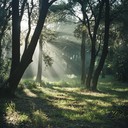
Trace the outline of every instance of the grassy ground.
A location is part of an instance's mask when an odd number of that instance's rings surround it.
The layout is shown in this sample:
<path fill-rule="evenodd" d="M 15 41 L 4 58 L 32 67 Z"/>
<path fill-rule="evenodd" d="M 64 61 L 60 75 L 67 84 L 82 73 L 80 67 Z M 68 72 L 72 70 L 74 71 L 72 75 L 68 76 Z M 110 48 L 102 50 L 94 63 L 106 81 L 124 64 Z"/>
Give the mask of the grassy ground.
<path fill-rule="evenodd" d="M 32 82 L 24 82 L 25 86 L 23 91 L 19 90 L 18 94 L 20 98 L 10 99 L 0 99 L 0 128 L 128 128 L 128 84 L 120 83 L 109 77 L 106 78 L 100 80 L 98 86 L 100 93 L 92 92 L 87 91 L 84 87 L 79 84 L 78 80 L 74 80 L 65 82 L 46 83 L 45 85 L 40 86 L 36 83 L 31 81 Z"/>

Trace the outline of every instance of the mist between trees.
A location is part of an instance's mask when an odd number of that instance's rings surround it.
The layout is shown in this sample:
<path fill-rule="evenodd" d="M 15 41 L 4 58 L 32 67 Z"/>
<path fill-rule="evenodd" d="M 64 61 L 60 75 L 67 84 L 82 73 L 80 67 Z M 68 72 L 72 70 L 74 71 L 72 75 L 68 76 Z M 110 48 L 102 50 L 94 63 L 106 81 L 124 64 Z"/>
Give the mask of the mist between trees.
<path fill-rule="evenodd" d="M 82 84 L 88 89 L 93 91 L 97 91 L 98 80 L 100 76 L 105 77 L 105 75 L 113 75 L 119 80 L 126 82 L 128 80 L 127 77 L 127 46 L 128 48 L 127 41 L 127 19 L 128 21 L 127 15 L 128 11 L 127 10 L 128 2 L 125 0 L 121 1 L 99 0 L 88 0 L 84 1 L 80 0 L 70 0 L 66 1 L 50 0 L 40 0 L 36 2 L 32 0 L 22 0 L 3 1 L 1 0 L 0 3 L 0 64 L 0 80 L 1 90 L 3 93 L 8 92 L 8 94 L 14 96 L 19 83 L 22 78 L 33 78 L 39 82 L 43 81 L 46 77 L 50 81 L 61 79 L 65 79 L 72 76 L 78 77 Z"/>

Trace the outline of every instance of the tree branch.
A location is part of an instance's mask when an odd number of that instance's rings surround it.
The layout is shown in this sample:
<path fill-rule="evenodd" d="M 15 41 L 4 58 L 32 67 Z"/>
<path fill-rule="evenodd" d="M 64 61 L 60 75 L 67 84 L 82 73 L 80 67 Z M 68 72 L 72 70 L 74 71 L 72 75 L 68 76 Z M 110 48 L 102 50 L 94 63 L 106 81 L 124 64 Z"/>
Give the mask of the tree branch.
<path fill-rule="evenodd" d="M 56 1 L 58 0 L 51 0 L 49 3 L 49 7 Z"/>
<path fill-rule="evenodd" d="M 76 15 L 74 10 L 72 8 L 71 12 L 75 17 L 79 19 L 79 21 L 83 22 L 83 21 L 80 17 Z"/>
<path fill-rule="evenodd" d="M 85 12 L 85 16 L 87 23 L 88 28 L 87 26 L 89 34 L 91 41 L 92 39 L 92 37 L 90 24 L 89 19 L 86 13 Z"/>
<path fill-rule="evenodd" d="M 21 13 L 19 17 L 20 22 L 21 22 L 24 12 L 25 5 L 27 2 L 27 0 L 23 0 L 23 2 L 21 8 Z"/>
<path fill-rule="evenodd" d="M 101 46 L 102 38 L 102 34 L 100 34 L 100 42 L 95 56 L 97 56 L 99 53 Z"/>
<path fill-rule="evenodd" d="M 95 20 L 96 18 L 96 16 L 92 7 L 91 3 L 89 1 L 89 6 L 93 16 L 94 16 Z M 94 4 L 94 3 L 93 2 L 93 4 Z"/>

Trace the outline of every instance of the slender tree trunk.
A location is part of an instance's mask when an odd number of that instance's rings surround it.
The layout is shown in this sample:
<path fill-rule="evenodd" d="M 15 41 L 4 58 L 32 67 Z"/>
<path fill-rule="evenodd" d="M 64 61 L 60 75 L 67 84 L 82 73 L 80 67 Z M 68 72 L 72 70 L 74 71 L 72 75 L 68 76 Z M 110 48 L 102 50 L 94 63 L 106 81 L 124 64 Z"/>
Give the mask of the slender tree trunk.
<path fill-rule="evenodd" d="M 43 58 L 42 53 L 43 55 L 42 50 L 43 46 L 42 45 L 43 41 L 42 43 L 43 38 L 42 40 L 42 35 L 40 35 L 39 44 L 39 51 L 38 64 L 38 68 L 36 80 L 37 82 L 41 83 L 42 73 L 42 56 Z"/>
<path fill-rule="evenodd" d="M 90 88 L 91 84 L 94 71 L 95 65 L 96 54 L 96 50 L 95 46 L 96 46 L 97 33 L 99 26 L 101 18 L 103 8 L 104 4 L 104 0 L 101 1 L 103 2 L 100 3 L 98 16 L 95 22 L 94 31 L 93 32 L 93 36 L 91 35 L 90 30 L 89 31 L 90 36 L 92 44 L 91 49 L 91 59 L 90 63 L 89 70 L 86 82 L 86 87 L 89 88 Z M 88 24 L 89 24 L 88 18 L 87 17 Z M 90 27 L 87 28 L 89 29 L 90 28 Z M 88 27 L 89 26 L 91 25 L 88 25 Z"/>
<path fill-rule="evenodd" d="M 89 69 L 88 75 L 86 81 L 86 86 L 89 90 L 90 88 L 91 81 L 93 74 L 95 62 L 95 52 L 94 50 L 92 54 L 91 52 L 91 59 Z"/>
<path fill-rule="evenodd" d="M 85 72 L 85 59 L 86 53 L 85 52 L 86 48 L 85 50 L 86 46 L 85 45 L 86 35 L 86 31 L 84 27 L 84 26 L 83 24 L 82 37 L 81 50 L 81 84 L 84 84 L 85 82 L 86 75 Z"/>
<path fill-rule="evenodd" d="M 103 68 L 101 74 L 101 78 L 105 78 L 106 74 L 104 67 Z"/>
<path fill-rule="evenodd" d="M 2 25 L 0 36 L 0 70 L 2 67 L 2 41 L 4 34 L 5 31 L 7 27 L 8 22 L 8 18 L 6 18 L 6 19 L 3 26 Z M 10 17 L 10 16 L 11 15 L 7 16 Z"/>
<path fill-rule="evenodd" d="M 105 27 L 104 42 L 103 49 L 100 61 L 98 66 L 94 74 L 94 76 L 92 82 L 92 90 L 96 90 L 97 88 L 97 84 L 99 76 L 103 68 L 106 57 L 108 52 L 108 48 L 109 36 L 109 28 L 110 24 L 109 17 L 109 13 L 110 9 L 109 0 L 106 0 L 105 3 L 106 3 L 105 12 Z"/>
<path fill-rule="evenodd" d="M 10 75 L 12 75 L 12 74 L 15 70 L 18 65 L 19 65 L 20 59 L 20 27 L 19 12 L 19 0 L 12 0 L 12 59 L 11 68 Z"/>
<path fill-rule="evenodd" d="M 1 40 L 2 37 L 0 35 L 0 69 L 1 71 L 2 61 L 1 63 L 2 57 L 2 38 Z"/>
<path fill-rule="evenodd" d="M 4 32 L 1 32 L 0 35 L 0 67 L 1 65 L 2 53 L 2 40 Z"/>

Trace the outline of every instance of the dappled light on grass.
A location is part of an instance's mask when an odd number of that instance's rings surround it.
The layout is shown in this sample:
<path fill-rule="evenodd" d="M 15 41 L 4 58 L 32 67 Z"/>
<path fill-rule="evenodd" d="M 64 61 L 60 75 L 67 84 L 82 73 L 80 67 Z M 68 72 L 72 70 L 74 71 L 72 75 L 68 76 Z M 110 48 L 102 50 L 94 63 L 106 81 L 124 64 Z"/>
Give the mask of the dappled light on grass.
<path fill-rule="evenodd" d="M 43 83 L 40 86 L 37 82 L 32 83 L 25 87 L 21 94 L 22 98 L 18 99 L 15 99 L 10 102 L 11 101 L 8 101 L 8 105 L 4 107 L 10 111 L 6 111 L 6 122 L 10 124 L 10 119 L 12 120 L 11 124 L 17 128 L 42 128 L 83 128 L 114 128 L 118 127 L 118 123 L 119 124 L 123 126 L 126 122 L 121 122 L 117 120 L 116 119 L 113 115 L 110 115 L 112 110 L 113 110 L 113 106 L 117 106 L 125 103 L 128 102 L 128 97 L 126 96 L 124 97 L 119 91 L 119 90 L 115 93 L 116 92 L 111 92 L 115 85 L 111 84 L 107 85 L 107 82 L 103 81 L 102 82 L 106 84 L 100 84 L 98 88 L 104 92 L 92 92 L 88 91 L 81 85 L 77 82 L 77 84 L 74 84 L 76 80 L 71 79 L 71 81 L 64 82 L 64 81 L 57 82 Z M 116 89 L 121 89 L 120 85 L 114 89 Z M 125 87 L 124 90 L 125 92 L 128 88 Z M 121 90 L 123 93 L 123 87 L 122 90 Z M 112 116 L 113 120 L 111 118 Z"/>
<path fill-rule="evenodd" d="M 103 92 L 109 95 L 113 104 L 117 104 L 119 105 L 123 103 L 128 102 L 127 99 L 128 101 L 128 84 L 126 83 L 122 83 L 118 81 L 114 80 L 114 78 L 109 76 L 105 79 L 100 79 L 99 84 L 99 89 Z"/>
<path fill-rule="evenodd" d="M 27 96 L 32 97 L 37 97 L 37 95 L 33 93 L 28 89 L 26 89 L 28 88 L 24 89 L 24 93 L 25 92 Z"/>
<path fill-rule="evenodd" d="M 46 121 L 50 120 L 49 119 L 45 113 L 41 110 L 35 110 L 37 111 L 33 111 L 33 116 L 32 120 L 37 127 L 38 125 L 43 127 L 43 125 Z"/>
<path fill-rule="evenodd" d="M 16 110 L 16 105 L 13 101 L 6 103 L 5 102 L 5 106 L 6 110 L 5 108 L 6 114 L 5 120 L 7 120 L 7 123 L 9 127 L 10 125 L 13 126 L 13 124 L 16 128 L 16 124 L 17 126 L 20 122 L 24 122 L 29 120 L 28 114 L 27 116 L 26 114 Z"/>

